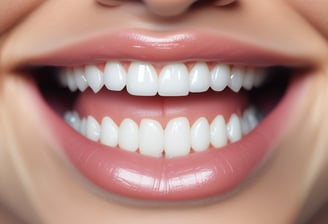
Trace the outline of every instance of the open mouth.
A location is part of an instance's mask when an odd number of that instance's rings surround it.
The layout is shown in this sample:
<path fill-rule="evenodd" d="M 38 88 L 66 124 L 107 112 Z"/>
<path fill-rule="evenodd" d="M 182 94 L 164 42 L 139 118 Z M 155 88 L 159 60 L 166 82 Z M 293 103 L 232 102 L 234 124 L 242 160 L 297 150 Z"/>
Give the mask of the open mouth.
<path fill-rule="evenodd" d="M 61 68 L 53 68 L 53 76 L 40 81 L 40 86 L 48 100 L 58 114 L 73 128 L 82 135 L 92 141 L 108 146 L 131 152 L 139 153 L 146 156 L 171 158 L 188 155 L 195 152 L 200 152 L 214 148 L 220 148 L 240 140 L 254 129 L 261 120 L 277 103 L 282 96 L 286 87 L 288 78 L 288 69 L 278 68 L 258 68 L 209 62 L 168 63 L 164 65 L 155 65 L 144 62 L 126 62 L 110 61 L 100 65 L 91 65 Z M 58 99 L 53 98 L 56 92 L 66 93 Z M 262 91 L 270 86 L 277 91 Z M 278 73 L 274 80 L 269 80 L 274 72 Z M 266 95 L 269 100 L 265 102 L 260 98 Z"/>
<path fill-rule="evenodd" d="M 93 183 L 108 192 L 128 198 L 145 200 L 166 201 L 180 201 L 199 200 L 222 196 L 236 188 L 251 177 L 254 172 L 262 165 L 276 146 L 283 132 L 291 103 L 295 98 L 295 88 L 299 75 L 294 75 L 298 69 L 294 65 L 278 64 L 276 56 L 272 56 L 272 63 L 268 63 L 270 57 L 263 53 L 250 52 L 251 56 L 247 59 L 245 51 L 241 56 L 231 55 L 240 59 L 218 60 L 209 54 L 197 60 L 182 57 L 184 50 L 176 60 L 168 61 L 166 54 L 162 59 L 155 53 L 159 48 L 152 46 L 147 46 L 151 50 L 138 57 L 139 49 L 131 55 L 125 56 L 132 48 L 124 47 L 112 55 L 94 57 L 94 50 L 66 49 L 67 54 L 57 53 L 33 64 L 32 69 L 39 91 L 47 103 L 46 108 L 50 126 L 68 157 L 80 173 Z M 73 58 L 70 62 L 64 62 L 69 56 Z M 136 46 L 129 43 L 129 39 L 124 42 L 129 46 Z M 261 58 L 259 63 L 256 63 L 256 57 Z M 184 40 L 184 46 L 188 45 L 188 40 Z M 150 55 L 157 55 L 155 60 Z M 174 52 L 174 44 L 170 52 Z"/>

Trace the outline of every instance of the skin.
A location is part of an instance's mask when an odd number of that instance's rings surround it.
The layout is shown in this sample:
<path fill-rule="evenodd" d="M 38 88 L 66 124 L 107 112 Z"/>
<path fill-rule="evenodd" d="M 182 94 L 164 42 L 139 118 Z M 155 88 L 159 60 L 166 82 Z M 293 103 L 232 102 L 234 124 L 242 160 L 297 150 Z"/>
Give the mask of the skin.
<path fill-rule="evenodd" d="M 327 210 L 328 186 L 328 143 L 326 135 L 328 128 L 328 120 L 325 115 L 328 110 L 327 96 L 328 92 L 328 18 L 325 12 L 328 7 L 327 0 L 316 0 L 309 2 L 301 0 L 240 0 L 235 6 L 216 7 L 207 1 L 204 7 L 189 9 L 194 1 L 188 0 L 103 1 L 101 6 L 90 0 L 80 0 L 78 5 L 75 0 L 38 1 L 5 0 L 0 3 L 0 157 L 0 218 L 8 223 L 91 223 L 95 220 L 99 223 L 252 223 L 321 223 L 328 219 L 324 214 Z M 51 45 L 61 44 L 68 40 L 75 41 L 78 37 L 116 29 L 136 26 L 139 28 L 165 30 L 202 27 L 248 40 L 253 40 L 263 45 L 286 50 L 304 57 L 303 63 L 310 67 L 311 73 L 306 79 L 306 92 L 295 116 L 280 145 L 279 150 L 266 168 L 248 185 L 233 196 L 216 203 L 194 206 L 160 207 L 130 206 L 99 196 L 80 179 L 67 163 L 46 125 L 36 108 L 30 106 L 23 88 L 24 78 L 14 75 L 14 68 L 21 63 L 20 58 L 36 48 L 41 50 Z M 12 9 L 7 5 L 17 5 Z M 257 18 L 265 16 L 266 20 Z"/>

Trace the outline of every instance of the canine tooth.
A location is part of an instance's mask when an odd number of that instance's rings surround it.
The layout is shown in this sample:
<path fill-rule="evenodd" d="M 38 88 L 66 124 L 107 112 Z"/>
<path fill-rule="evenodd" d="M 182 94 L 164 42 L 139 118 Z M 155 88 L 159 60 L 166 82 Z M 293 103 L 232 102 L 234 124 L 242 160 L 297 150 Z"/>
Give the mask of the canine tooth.
<path fill-rule="evenodd" d="M 243 83 L 243 87 L 247 90 L 251 90 L 254 85 L 255 73 L 255 69 L 250 67 L 246 69 L 246 72 L 244 76 Z"/>
<path fill-rule="evenodd" d="M 118 140 L 119 147 L 124 150 L 132 152 L 138 151 L 137 150 L 139 146 L 139 139 L 138 141 L 139 135 L 138 126 L 133 120 L 129 119 L 124 119 L 120 125 L 119 129 Z"/>
<path fill-rule="evenodd" d="M 120 91 L 125 87 L 126 83 L 126 77 L 127 75 L 125 70 L 122 65 L 118 62 L 113 61 L 111 62 L 107 62 L 105 66 L 104 73 L 104 83 L 107 89 L 115 91 Z"/>
<path fill-rule="evenodd" d="M 84 136 L 86 136 L 87 130 L 87 121 L 84 117 L 81 121 L 79 129 L 79 132 Z"/>
<path fill-rule="evenodd" d="M 250 125 L 245 115 L 245 112 L 241 120 L 241 124 L 242 134 L 244 135 L 248 135 L 246 134 L 250 133 L 251 130 Z"/>
<path fill-rule="evenodd" d="M 79 115 L 75 112 L 66 112 L 64 115 L 64 119 L 70 126 L 76 130 L 78 130 L 80 126 L 81 121 L 80 120 Z"/>
<path fill-rule="evenodd" d="M 258 123 L 258 120 L 256 114 L 257 113 L 255 108 L 252 107 L 248 109 L 244 112 L 243 118 L 247 124 L 250 132 L 252 130 L 257 126 Z"/>
<path fill-rule="evenodd" d="M 100 126 L 98 122 L 92 116 L 88 116 L 86 123 L 86 137 L 91 140 L 96 141 L 98 141 L 100 137 Z"/>
<path fill-rule="evenodd" d="M 76 91 L 78 87 L 77 86 L 74 76 L 73 70 L 71 69 L 67 69 L 66 71 L 67 85 L 70 91 L 72 92 Z"/>
<path fill-rule="evenodd" d="M 219 64 L 214 67 L 211 72 L 211 88 L 215 91 L 220 91 L 224 90 L 229 83 L 230 79 L 230 68 L 228 65 L 224 64 Z"/>
<path fill-rule="evenodd" d="M 164 132 L 162 127 L 160 123 L 157 121 L 149 119 L 143 119 L 140 124 L 139 133 L 139 149 L 141 154 L 150 156 L 155 157 L 161 157 L 164 149 Z"/>
<path fill-rule="evenodd" d="M 189 82 L 188 71 L 186 65 L 182 63 L 177 63 L 175 64 L 171 64 L 164 66 L 164 67 L 160 73 L 159 78 L 159 84 L 158 91 L 159 95 L 164 96 L 183 96 L 188 95 L 189 91 Z"/>
<path fill-rule="evenodd" d="M 243 77 L 245 72 L 243 68 L 238 66 L 234 66 L 231 70 L 230 80 L 228 85 L 230 89 L 231 89 L 235 92 L 237 92 L 241 89 L 243 82 Z"/>
<path fill-rule="evenodd" d="M 134 95 L 145 96 L 153 96 L 157 94 L 158 88 L 158 77 L 156 72 L 154 68 L 151 64 L 147 63 L 137 62 L 132 62 L 129 68 L 127 78 L 126 87 L 127 85 L 127 90 L 130 94 Z"/>
<path fill-rule="evenodd" d="M 103 82 L 103 75 L 102 73 L 96 66 L 92 65 L 87 65 L 85 68 L 86 80 L 87 78 L 88 83 L 92 90 L 96 93 L 101 89 L 104 83 Z"/>
<path fill-rule="evenodd" d="M 198 152 L 206 150 L 209 146 L 210 142 L 210 127 L 208 122 L 206 118 L 202 117 L 201 117 L 192 125 L 191 130 L 191 146 L 193 150 Z"/>
<path fill-rule="evenodd" d="M 84 73 L 83 69 L 81 68 L 74 68 L 73 70 L 75 81 L 79 90 L 82 92 L 86 90 L 88 86 L 88 82 Z"/>
<path fill-rule="evenodd" d="M 113 147 L 116 147 L 118 143 L 118 127 L 114 121 L 110 118 L 108 117 L 104 117 L 102 121 L 101 126 L 100 142 L 105 145 Z"/>
<path fill-rule="evenodd" d="M 165 129 L 164 145 L 165 151 L 165 156 L 169 158 L 180 156 L 184 156 L 189 154 L 191 145 L 190 132 L 190 127 L 188 119 L 184 117 L 179 117 L 181 118 L 176 118 L 169 121 Z"/>
<path fill-rule="evenodd" d="M 190 90 L 188 91 L 193 92 L 204 92 L 208 90 L 210 85 L 210 72 L 206 63 L 199 62 L 195 64 L 190 73 L 189 88 Z"/>
<path fill-rule="evenodd" d="M 219 115 L 215 117 L 210 126 L 210 141 L 213 146 L 217 148 L 224 146 L 227 144 L 227 134 L 225 121 L 223 116 L 221 115 Z"/>
<path fill-rule="evenodd" d="M 241 123 L 239 118 L 236 114 L 232 114 L 230 118 L 228 123 L 227 124 L 227 129 L 228 137 L 230 141 L 230 142 L 234 142 L 239 141 L 242 137 Z"/>

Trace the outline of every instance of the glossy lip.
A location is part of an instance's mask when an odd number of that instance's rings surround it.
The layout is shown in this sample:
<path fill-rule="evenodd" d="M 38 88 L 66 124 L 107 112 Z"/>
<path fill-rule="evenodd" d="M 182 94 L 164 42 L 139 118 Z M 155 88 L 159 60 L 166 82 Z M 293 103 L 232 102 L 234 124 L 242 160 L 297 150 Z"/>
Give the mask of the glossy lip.
<path fill-rule="evenodd" d="M 287 52 L 280 52 L 273 49 L 267 48 L 242 41 L 224 35 L 220 35 L 209 32 L 197 32 L 193 31 L 179 32 L 153 32 L 142 30 L 136 30 L 130 29 L 81 39 L 74 42 L 64 43 L 54 49 L 48 49 L 44 52 L 35 51 L 30 55 L 19 62 L 22 64 L 39 65 L 68 66 L 89 64 L 93 64 L 105 61 L 109 59 L 122 60 L 136 60 L 156 63 L 160 63 L 182 61 L 194 61 L 198 60 L 209 61 L 216 61 L 224 63 L 252 65 L 253 66 L 271 66 L 275 65 L 298 66 L 304 66 L 307 60 L 304 57 Z"/>
<path fill-rule="evenodd" d="M 131 153 L 101 145 L 85 138 L 73 130 L 44 103 L 36 87 L 32 88 L 37 103 L 44 114 L 55 137 L 62 147 L 70 160 L 83 176 L 96 185 L 111 193 L 134 199 L 162 201 L 184 201 L 202 199 L 225 194 L 238 186 L 250 177 L 276 147 L 288 126 L 288 121 L 299 100 L 300 86 L 300 77 L 296 77 L 290 86 L 285 96 L 278 105 L 259 125 L 255 130 L 238 142 L 227 146 L 221 149 L 210 149 L 205 152 L 192 154 L 188 156 L 170 159 L 146 157 L 136 153 Z M 177 34 L 162 37 L 146 36 L 144 34 L 120 32 L 116 34 L 107 35 L 83 41 L 38 57 L 34 57 L 29 60 L 29 64 L 39 64 L 69 66 L 113 59 L 126 59 L 143 60 L 156 62 L 181 60 L 186 61 L 195 59 L 210 60 L 248 64 L 272 65 L 277 64 L 297 64 L 297 60 L 290 57 L 244 44 L 234 40 L 200 34 Z M 192 48 L 196 43 L 200 44 L 198 48 Z M 123 44 L 119 46 L 113 40 Z"/>

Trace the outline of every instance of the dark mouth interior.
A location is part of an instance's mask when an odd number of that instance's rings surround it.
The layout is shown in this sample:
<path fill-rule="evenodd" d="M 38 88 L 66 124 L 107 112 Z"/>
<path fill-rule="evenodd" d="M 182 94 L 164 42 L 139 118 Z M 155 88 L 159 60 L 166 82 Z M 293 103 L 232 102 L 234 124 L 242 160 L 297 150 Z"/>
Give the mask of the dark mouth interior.
<path fill-rule="evenodd" d="M 255 106 L 259 111 L 262 118 L 266 116 L 277 105 L 284 95 L 288 87 L 290 79 L 295 71 L 290 68 L 282 66 L 276 66 L 268 68 L 268 78 L 263 86 L 259 88 L 255 88 L 250 91 L 241 90 L 240 92 L 234 94 L 246 94 L 251 105 Z M 68 90 L 68 88 L 64 88 L 59 85 L 58 76 L 60 68 L 51 66 L 42 66 L 31 69 L 30 71 L 33 75 L 41 93 L 48 105 L 60 116 L 65 112 L 73 109 L 76 100 L 80 93 L 79 91 L 73 93 Z M 191 97 L 195 94 L 203 94 L 201 93 L 194 93 L 184 97 Z M 228 92 L 232 90 L 224 90 Z M 214 94 L 221 94 L 218 92 Z"/>

